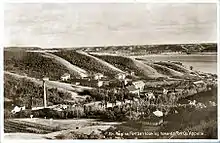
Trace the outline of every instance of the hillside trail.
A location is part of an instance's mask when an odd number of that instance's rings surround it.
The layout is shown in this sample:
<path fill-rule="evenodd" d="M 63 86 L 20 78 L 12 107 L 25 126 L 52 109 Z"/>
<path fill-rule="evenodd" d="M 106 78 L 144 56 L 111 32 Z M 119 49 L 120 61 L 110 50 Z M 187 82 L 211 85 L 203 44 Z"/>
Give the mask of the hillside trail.
<path fill-rule="evenodd" d="M 77 99 L 83 99 L 87 97 L 85 96 L 79 96 L 77 92 L 83 92 L 85 90 L 89 90 L 93 89 L 91 87 L 81 86 L 77 86 L 70 84 L 57 81 L 46 81 L 46 87 L 50 89 L 52 88 L 56 88 L 60 91 L 65 93 L 66 92 L 71 93 L 72 97 L 72 98 Z M 43 86 L 43 82 L 42 80 L 31 77 L 21 75 L 9 72 L 10 71 L 4 71 L 4 74 L 7 74 L 17 78 L 23 78 L 28 80 L 41 86 Z"/>
<path fill-rule="evenodd" d="M 118 68 L 117 68 L 111 64 L 105 61 L 98 58 L 87 53 L 82 51 L 77 51 L 78 53 L 89 57 L 92 58 L 92 59 L 97 61 L 103 65 L 108 67 L 113 70 L 120 73 L 125 73 L 125 72 Z"/>
<path fill-rule="evenodd" d="M 75 74 L 76 74 L 81 77 L 83 78 L 84 77 L 88 77 L 88 72 L 81 68 L 77 66 L 72 64 L 66 60 L 61 57 L 58 56 L 54 54 L 46 52 L 41 53 L 44 55 L 42 56 L 46 56 L 44 57 L 50 58 L 55 60 L 59 63 L 65 66 L 67 69 Z"/>

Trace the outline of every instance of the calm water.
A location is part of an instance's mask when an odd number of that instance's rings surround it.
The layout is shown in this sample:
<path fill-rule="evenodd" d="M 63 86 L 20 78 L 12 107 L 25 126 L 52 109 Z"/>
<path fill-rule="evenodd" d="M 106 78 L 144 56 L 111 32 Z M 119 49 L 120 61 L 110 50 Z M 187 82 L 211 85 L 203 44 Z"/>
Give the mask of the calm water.
<path fill-rule="evenodd" d="M 182 62 L 188 69 L 191 66 L 195 67 L 194 68 L 194 70 L 216 74 L 217 72 L 217 55 L 213 55 L 215 54 L 211 55 L 154 55 L 138 56 L 136 57 L 142 58 L 146 60 L 161 61 L 177 61 Z"/>

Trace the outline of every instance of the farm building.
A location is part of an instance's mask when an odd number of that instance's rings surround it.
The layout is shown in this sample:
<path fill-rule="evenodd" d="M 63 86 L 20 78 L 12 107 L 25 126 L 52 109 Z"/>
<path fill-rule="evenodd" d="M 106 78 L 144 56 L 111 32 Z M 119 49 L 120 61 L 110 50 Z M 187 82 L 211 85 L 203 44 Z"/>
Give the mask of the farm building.
<path fill-rule="evenodd" d="M 61 80 L 64 81 L 66 81 L 70 79 L 70 74 L 69 73 L 65 73 L 65 74 L 61 76 Z"/>

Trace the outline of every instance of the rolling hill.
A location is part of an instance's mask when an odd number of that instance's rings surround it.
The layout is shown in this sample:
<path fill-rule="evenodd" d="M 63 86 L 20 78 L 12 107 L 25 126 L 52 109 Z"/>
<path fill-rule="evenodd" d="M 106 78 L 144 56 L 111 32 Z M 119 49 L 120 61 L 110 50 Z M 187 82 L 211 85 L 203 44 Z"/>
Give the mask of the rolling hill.
<path fill-rule="evenodd" d="M 43 56 L 42 53 L 31 52 L 19 51 L 4 51 L 4 70 L 21 74 L 22 75 L 26 75 L 31 77 L 40 78 L 40 79 L 46 76 L 47 77 L 54 80 L 59 80 L 61 75 L 62 75 L 67 72 L 69 72 L 69 69 L 65 67 L 65 66 L 50 58 Z M 72 76 L 76 76 L 73 74 L 72 72 Z"/>
<path fill-rule="evenodd" d="M 111 63 L 106 63 L 106 62 L 96 58 L 83 52 L 78 52 L 74 50 L 62 50 L 59 52 L 54 52 L 53 54 L 57 55 L 57 56 L 61 57 L 66 60 L 72 64 L 77 66 L 89 72 L 89 74 L 96 73 L 103 73 L 103 74 L 111 77 L 121 72 L 123 72 L 119 69 L 118 69 L 112 65 L 109 64 Z"/>

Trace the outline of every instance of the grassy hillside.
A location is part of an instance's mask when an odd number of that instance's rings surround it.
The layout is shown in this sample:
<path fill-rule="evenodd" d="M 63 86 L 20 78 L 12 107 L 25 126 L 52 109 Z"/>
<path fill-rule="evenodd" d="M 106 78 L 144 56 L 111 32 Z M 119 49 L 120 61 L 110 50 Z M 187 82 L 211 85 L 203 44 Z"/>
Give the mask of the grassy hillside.
<path fill-rule="evenodd" d="M 52 53 L 59 56 L 63 58 L 68 61 L 74 65 L 75 65 L 91 73 L 102 73 L 108 76 L 113 76 L 118 73 L 107 66 L 97 61 L 90 57 L 85 55 L 72 50 L 73 51 L 68 50 L 70 51 L 61 50 L 63 51 Z"/>
<path fill-rule="evenodd" d="M 32 103 L 32 106 L 43 106 L 43 87 L 36 84 L 28 80 L 24 79 L 19 79 L 14 77 L 10 75 L 5 74 L 4 77 L 4 97 L 5 97 L 12 100 L 14 104 L 23 106 L 24 105 L 27 107 L 31 105 Z M 55 88 L 51 89 L 48 89 L 47 93 L 48 97 L 48 100 L 49 104 L 54 104 L 63 103 L 65 99 L 71 99 L 71 95 L 67 93 L 60 92 L 56 89 Z"/>
<path fill-rule="evenodd" d="M 143 76 L 144 76 L 144 75 L 143 71 L 138 68 L 135 64 L 132 59 L 120 56 L 103 55 L 102 55 L 93 55 L 111 64 L 120 69 L 124 71 L 128 71 L 129 72 L 134 71 L 136 75 Z"/>
<path fill-rule="evenodd" d="M 174 70 L 185 74 L 188 74 L 193 71 L 189 70 L 182 66 L 181 65 L 170 62 L 156 62 L 154 63 L 158 65 L 165 66 L 166 67 Z"/>
<path fill-rule="evenodd" d="M 67 68 L 51 59 L 41 55 L 41 53 L 33 53 L 22 51 L 4 51 L 4 70 L 14 72 L 20 74 L 26 74 L 31 77 L 39 78 L 43 78 L 45 76 L 49 77 L 51 79 L 55 80 L 59 80 L 61 75 L 62 75 L 67 72 L 69 72 Z"/>
<path fill-rule="evenodd" d="M 158 71 L 161 75 L 162 74 L 172 77 L 179 77 L 183 76 L 183 73 L 176 71 L 172 69 L 168 68 L 167 67 L 155 64 L 146 64 L 157 70 L 157 73 Z"/>

